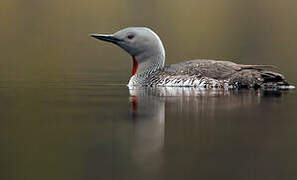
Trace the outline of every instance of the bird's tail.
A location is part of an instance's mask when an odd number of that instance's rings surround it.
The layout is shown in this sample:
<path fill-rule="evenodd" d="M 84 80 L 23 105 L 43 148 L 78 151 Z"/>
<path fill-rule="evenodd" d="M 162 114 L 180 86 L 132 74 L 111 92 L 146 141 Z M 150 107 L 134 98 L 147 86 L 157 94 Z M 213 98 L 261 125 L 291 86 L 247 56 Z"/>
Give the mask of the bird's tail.
<path fill-rule="evenodd" d="M 279 73 L 263 70 L 265 71 L 260 71 L 261 82 L 257 85 L 259 85 L 263 88 L 268 89 L 293 89 L 296 87 L 287 83 L 283 75 Z"/>

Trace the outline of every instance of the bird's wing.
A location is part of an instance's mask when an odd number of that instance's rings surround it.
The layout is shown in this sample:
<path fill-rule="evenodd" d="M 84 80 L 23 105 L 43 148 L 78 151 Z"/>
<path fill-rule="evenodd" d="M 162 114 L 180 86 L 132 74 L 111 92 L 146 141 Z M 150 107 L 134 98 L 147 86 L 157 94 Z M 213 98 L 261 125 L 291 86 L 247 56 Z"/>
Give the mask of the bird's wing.
<path fill-rule="evenodd" d="M 283 84 L 287 84 L 284 79 L 284 76 L 278 73 L 270 71 L 264 70 L 264 68 L 269 67 L 276 67 L 269 65 L 247 65 L 237 64 L 230 61 L 221 61 L 211 60 L 200 59 L 196 60 L 192 60 L 183 62 L 178 64 L 174 64 L 164 67 L 163 72 L 171 76 L 196 76 L 206 78 L 210 78 L 216 80 L 228 80 L 230 84 L 239 84 L 242 86 L 260 86 L 266 83 L 274 82 L 282 82 Z"/>
<path fill-rule="evenodd" d="M 216 79 L 225 79 L 232 75 L 233 74 L 239 71 L 243 68 L 241 65 L 228 61 L 221 61 L 209 60 L 200 59 L 196 60 L 187 61 L 177 64 L 173 64 L 164 68 L 164 71 L 170 74 L 171 75 L 199 75 L 199 76 L 211 78 Z M 251 66 L 248 67 L 251 68 Z"/>

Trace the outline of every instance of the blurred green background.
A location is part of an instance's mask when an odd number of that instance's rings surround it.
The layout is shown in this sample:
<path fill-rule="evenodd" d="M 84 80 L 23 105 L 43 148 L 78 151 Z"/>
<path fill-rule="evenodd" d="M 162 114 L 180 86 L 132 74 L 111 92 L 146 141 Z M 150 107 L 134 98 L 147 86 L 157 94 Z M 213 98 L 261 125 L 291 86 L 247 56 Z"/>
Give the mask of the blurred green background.
<path fill-rule="evenodd" d="M 123 28 L 131 26 L 148 26 L 159 34 L 166 48 L 167 63 L 173 63 L 185 60 L 199 58 L 230 60 L 247 64 L 273 64 L 279 67 L 280 72 L 284 72 L 289 81 L 296 84 L 297 48 L 297 25 L 296 21 L 297 15 L 297 1 L 287 0 L 265 0 L 261 1 L 255 0 L 192 0 L 182 1 L 172 0 L 152 1 L 134 0 L 58 0 L 44 1 L 32 0 L 27 1 L 19 0 L 0 0 L 0 47 L 1 51 L 0 58 L 0 72 L 16 73 L 9 76 L 17 76 L 26 77 L 36 73 L 42 76 L 48 76 L 52 74 L 63 73 L 100 71 L 104 69 L 116 72 L 120 82 L 128 81 L 132 62 L 126 53 L 108 44 L 89 38 L 89 33 L 111 33 Z"/>
<path fill-rule="evenodd" d="M 112 33 L 120 29 L 131 26 L 145 26 L 154 30 L 160 37 L 166 49 L 167 64 L 198 58 L 229 60 L 244 64 L 272 64 L 279 67 L 278 71 L 283 73 L 291 84 L 297 85 L 297 9 L 297 1 L 289 0 L 151 0 L 0 0 L 0 7 L 0 179 L 96 179 L 100 178 L 131 179 L 131 174 L 137 179 L 155 179 L 165 177 L 180 179 L 184 176 L 191 177 L 206 177 L 213 174 L 214 179 L 225 177 L 236 179 L 250 179 L 254 177 L 262 177 L 296 179 L 296 89 L 280 98 L 256 96 L 254 92 L 237 96 L 205 99 L 183 98 L 148 98 L 153 107 L 158 110 L 163 106 L 163 122 L 166 118 L 164 144 L 164 148 L 145 163 L 137 162 L 143 157 L 134 153 L 144 151 L 141 147 L 147 142 L 140 138 L 139 146 L 135 146 L 135 129 L 141 131 L 146 125 L 138 127 L 131 114 L 128 89 L 124 86 L 100 86 L 104 84 L 125 84 L 129 80 L 132 61 L 128 54 L 111 44 L 102 42 L 89 37 L 89 33 Z"/>

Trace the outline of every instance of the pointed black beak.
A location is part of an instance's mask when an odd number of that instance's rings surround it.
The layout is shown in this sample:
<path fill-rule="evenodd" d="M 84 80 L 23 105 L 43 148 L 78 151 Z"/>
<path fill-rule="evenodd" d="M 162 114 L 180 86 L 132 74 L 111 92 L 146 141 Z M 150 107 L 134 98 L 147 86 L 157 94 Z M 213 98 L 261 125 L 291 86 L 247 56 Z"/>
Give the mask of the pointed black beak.
<path fill-rule="evenodd" d="M 115 43 L 117 43 L 122 40 L 119 40 L 121 39 L 116 38 L 112 35 L 100 34 L 91 34 L 90 36 L 92 37 L 100 40 L 109 42 L 117 44 Z"/>

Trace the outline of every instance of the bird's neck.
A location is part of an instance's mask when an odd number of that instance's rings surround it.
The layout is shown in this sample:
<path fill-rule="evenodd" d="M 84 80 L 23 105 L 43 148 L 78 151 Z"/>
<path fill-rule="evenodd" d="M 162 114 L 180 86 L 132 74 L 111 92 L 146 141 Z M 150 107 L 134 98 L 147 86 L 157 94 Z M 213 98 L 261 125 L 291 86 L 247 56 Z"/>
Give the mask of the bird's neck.
<path fill-rule="evenodd" d="M 165 57 L 163 56 L 154 56 L 156 57 L 151 57 L 144 60 L 145 59 L 139 60 L 138 60 L 137 56 L 135 59 L 137 63 L 137 69 L 135 73 L 135 75 L 139 75 L 140 74 L 152 72 L 156 70 L 164 67 L 165 59 Z"/>
<path fill-rule="evenodd" d="M 142 84 L 150 75 L 151 74 L 156 71 L 163 68 L 165 63 L 165 54 L 159 54 L 159 55 L 151 57 L 149 57 L 146 59 L 139 59 L 142 57 L 132 57 L 133 63 L 132 71 L 132 75 L 130 79 L 129 86 L 132 85 L 142 85 Z"/>

